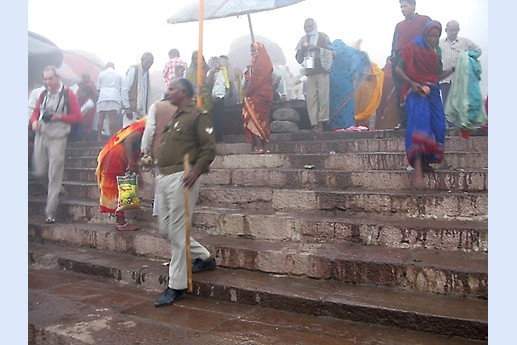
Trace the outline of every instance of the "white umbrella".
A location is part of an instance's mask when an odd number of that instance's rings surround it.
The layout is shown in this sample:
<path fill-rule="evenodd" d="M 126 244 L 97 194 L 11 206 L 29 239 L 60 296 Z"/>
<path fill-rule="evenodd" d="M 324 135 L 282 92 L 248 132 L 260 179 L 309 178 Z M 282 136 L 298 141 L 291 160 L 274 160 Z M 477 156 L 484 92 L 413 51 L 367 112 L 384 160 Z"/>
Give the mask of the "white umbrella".
<path fill-rule="evenodd" d="M 202 50 L 203 42 L 203 21 L 234 16 L 247 15 L 252 42 L 255 42 L 253 30 L 251 22 L 250 14 L 253 13 L 272 10 L 296 4 L 305 0 L 200 0 L 197 2 L 193 2 L 181 9 L 174 15 L 167 20 L 168 23 L 173 24 L 199 21 L 199 38 L 197 76 L 197 105 L 201 107 L 202 61 L 203 54 Z"/>

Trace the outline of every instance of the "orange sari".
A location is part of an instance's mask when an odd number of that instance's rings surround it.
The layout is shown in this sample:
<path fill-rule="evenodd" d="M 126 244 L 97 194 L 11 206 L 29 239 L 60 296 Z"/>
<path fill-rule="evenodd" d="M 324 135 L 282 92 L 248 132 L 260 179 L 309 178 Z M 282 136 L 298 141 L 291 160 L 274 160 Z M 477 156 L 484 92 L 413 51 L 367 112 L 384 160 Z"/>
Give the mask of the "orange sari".
<path fill-rule="evenodd" d="M 96 177 L 98 185 L 100 189 L 100 212 L 114 213 L 118 205 L 118 188 L 116 176 L 124 176 L 128 163 L 128 161 L 122 142 L 130 135 L 138 131 L 142 135 L 145 128 L 147 116 L 120 130 L 112 136 L 101 150 L 97 159 Z M 135 160 L 138 161 L 140 154 L 140 143 L 134 153 Z"/>

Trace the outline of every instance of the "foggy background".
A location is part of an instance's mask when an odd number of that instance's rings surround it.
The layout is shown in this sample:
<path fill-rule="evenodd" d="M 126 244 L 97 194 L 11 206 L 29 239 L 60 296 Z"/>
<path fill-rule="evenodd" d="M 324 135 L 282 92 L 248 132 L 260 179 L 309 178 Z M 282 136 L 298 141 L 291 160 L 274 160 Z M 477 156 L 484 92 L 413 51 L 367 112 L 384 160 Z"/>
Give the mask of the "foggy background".
<path fill-rule="evenodd" d="M 172 48 L 178 48 L 182 58 L 190 64 L 191 53 L 198 48 L 198 22 L 169 25 L 166 20 L 191 0 L 153 0 L 149 1 L 131 0 L 28 0 L 28 29 L 49 38 L 62 49 L 74 49 L 94 53 L 104 62 L 113 61 L 119 73 L 124 74 L 129 66 L 138 63 L 143 52 L 150 51 L 156 58 L 150 72 L 160 73 L 168 59 L 167 53 Z M 331 40 L 340 39 L 349 44 L 361 39 L 361 50 L 367 52 L 371 60 L 382 68 L 391 50 L 392 37 L 395 25 L 403 19 L 398 0 L 347 1 L 343 0 L 307 0 L 298 4 L 271 11 L 251 14 L 254 34 L 270 40 L 278 46 L 285 58 L 285 63 L 296 76 L 300 68 L 294 58 L 296 44 L 304 33 L 303 26 L 305 18 L 312 17 L 317 22 L 319 30 L 328 34 Z M 488 83 L 488 0 L 417 0 L 416 13 L 424 14 L 441 22 L 443 26 L 452 18 L 460 22 L 460 36 L 469 38 L 482 48 L 481 63 L 483 69 L 481 87 L 483 95 L 487 95 Z M 204 21 L 203 42 L 203 52 L 206 59 L 223 54 L 230 55 L 230 48 L 235 39 L 251 43 L 247 16 L 242 16 Z M 247 47 L 242 53 L 242 60 L 251 59 Z M 230 60 L 234 67 L 243 67 L 236 64 Z"/>

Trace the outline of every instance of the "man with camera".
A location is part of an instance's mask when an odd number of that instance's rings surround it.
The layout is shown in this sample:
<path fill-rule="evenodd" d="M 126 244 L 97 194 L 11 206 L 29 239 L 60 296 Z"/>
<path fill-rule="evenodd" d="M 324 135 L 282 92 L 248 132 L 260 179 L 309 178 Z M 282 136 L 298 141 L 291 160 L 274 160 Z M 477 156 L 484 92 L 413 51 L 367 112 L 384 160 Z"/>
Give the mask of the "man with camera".
<path fill-rule="evenodd" d="M 41 94 L 33 111 L 30 122 L 35 133 L 33 159 L 34 175 L 44 180 L 47 172 L 48 191 L 45 211 L 47 224 L 55 223 L 55 218 L 57 211 L 59 193 L 61 189 L 64 171 L 65 153 L 68 135 L 71 129 L 71 124 L 81 122 L 81 112 L 76 95 L 67 87 L 62 84 L 59 73 L 54 66 L 47 66 L 43 72 L 43 78 L 46 88 Z"/>

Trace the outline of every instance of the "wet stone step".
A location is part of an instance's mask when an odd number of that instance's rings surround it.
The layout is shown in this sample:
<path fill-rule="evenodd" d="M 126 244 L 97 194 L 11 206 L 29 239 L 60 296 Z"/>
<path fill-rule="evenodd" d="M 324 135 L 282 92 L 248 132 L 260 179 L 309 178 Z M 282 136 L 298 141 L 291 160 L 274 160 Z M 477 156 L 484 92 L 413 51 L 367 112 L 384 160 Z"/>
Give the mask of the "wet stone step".
<path fill-rule="evenodd" d="M 338 153 L 369 152 L 405 152 L 405 143 L 403 138 L 383 138 L 379 139 L 355 139 L 315 141 L 281 142 L 270 142 L 270 150 L 275 153 L 287 153 L 324 154 L 332 152 Z M 488 137 L 473 137 L 468 140 L 458 137 L 448 137 L 446 140 L 446 152 L 457 151 L 484 152 L 488 152 Z M 243 142 L 241 143 L 221 143 L 217 144 L 217 155 L 246 154 L 252 151 L 250 142 Z M 97 146 L 67 147 L 67 157 L 89 156 L 93 159 L 96 159 L 102 147 L 98 145 Z"/>
<path fill-rule="evenodd" d="M 302 276 L 320 279 L 328 279 L 348 283 L 372 286 L 396 286 L 412 290 L 454 296 L 464 296 L 488 298 L 488 258 L 487 253 L 394 248 L 379 246 L 352 245 L 343 243 L 302 243 L 273 241 L 212 235 L 196 231 L 195 238 L 206 246 L 214 255 L 218 264 L 223 267 L 279 274 Z M 114 230 L 112 226 L 101 224 L 57 223 L 50 226 L 32 223 L 29 227 L 30 238 L 76 246 L 94 248 L 115 252 L 136 254 L 154 258 L 169 258 L 169 245 L 158 233 L 156 229 L 143 229 L 139 231 L 121 233 Z"/>
<path fill-rule="evenodd" d="M 440 192 L 392 191 L 383 191 L 364 189 L 350 189 L 341 191 L 327 190 L 273 189 L 266 187 L 203 186 L 200 190 L 198 205 L 210 207 L 229 207 L 252 211 L 281 211 L 285 212 L 302 210 L 311 211 L 317 210 L 326 211 L 333 211 L 343 215 L 350 213 L 368 213 L 386 215 L 402 218 L 474 220 L 486 221 L 488 217 L 488 193 L 444 191 Z M 99 191 L 95 184 L 79 184 L 72 190 L 68 185 L 69 197 L 64 196 L 60 198 L 60 204 L 58 212 L 67 207 L 68 198 L 85 198 L 90 200 L 87 204 L 94 204 L 97 208 Z M 144 205 L 152 205 L 155 190 L 148 188 L 146 192 L 140 193 L 140 198 Z M 36 209 L 40 206 L 34 205 L 29 205 L 29 209 Z M 31 197 L 30 202 L 39 200 Z M 80 207 L 81 203 L 74 205 Z M 40 198 L 46 194 L 40 194 Z"/>
<path fill-rule="evenodd" d="M 262 168 L 297 168 L 301 169 L 308 165 L 312 165 L 314 169 L 330 169 L 348 171 L 383 170 L 399 170 L 408 167 L 407 158 L 403 152 L 378 152 L 373 153 L 297 154 L 266 154 L 262 155 L 246 154 L 239 154 L 223 156 L 217 156 L 210 168 L 240 169 L 245 168 L 251 169 Z M 488 168 L 488 154 L 476 152 L 446 152 L 442 163 L 436 164 L 433 168 L 440 169 L 477 169 Z M 96 160 L 88 156 L 79 156 L 77 157 L 68 157 L 65 161 L 65 167 L 88 168 L 96 168 L 97 164 Z"/>
<path fill-rule="evenodd" d="M 454 297 L 419 293 L 396 288 L 386 288 L 357 286 L 324 280 L 318 280 L 282 275 L 274 275 L 242 270 L 229 270 L 220 267 L 214 271 L 206 272 L 193 275 L 193 294 L 205 298 L 242 305 L 268 307 L 308 315 L 318 315 L 398 328 L 402 330 L 419 330 L 431 333 L 463 337 L 469 339 L 486 340 L 488 335 L 488 304 L 486 300 Z M 61 269 L 90 275 L 107 277 L 131 287 L 141 287 L 148 291 L 161 292 L 166 284 L 166 269 L 159 260 L 151 260 L 140 257 L 110 253 L 89 248 L 80 249 L 29 243 L 30 265 L 46 268 Z"/>
<path fill-rule="evenodd" d="M 488 252 L 488 221 L 466 221 L 427 219 L 407 219 L 361 213 L 347 213 L 340 215 L 333 212 L 285 212 L 246 210 L 234 208 L 198 206 L 192 217 L 193 227 L 209 234 L 228 236 L 241 236 L 258 239 L 318 243 L 353 243 L 365 245 L 379 245 L 397 248 L 421 248 L 451 251 L 477 251 Z M 97 202 L 74 199 L 61 202 L 58 212 L 58 221 L 86 221 L 94 223 L 114 224 L 114 220 L 106 214 L 100 214 Z M 158 229 L 157 218 L 151 216 L 152 205 L 149 201 L 142 203 L 142 210 L 127 212 L 126 217 L 147 229 Z M 44 200 L 40 197 L 29 204 L 29 214 L 38 215 L 44 214 Z"/>

